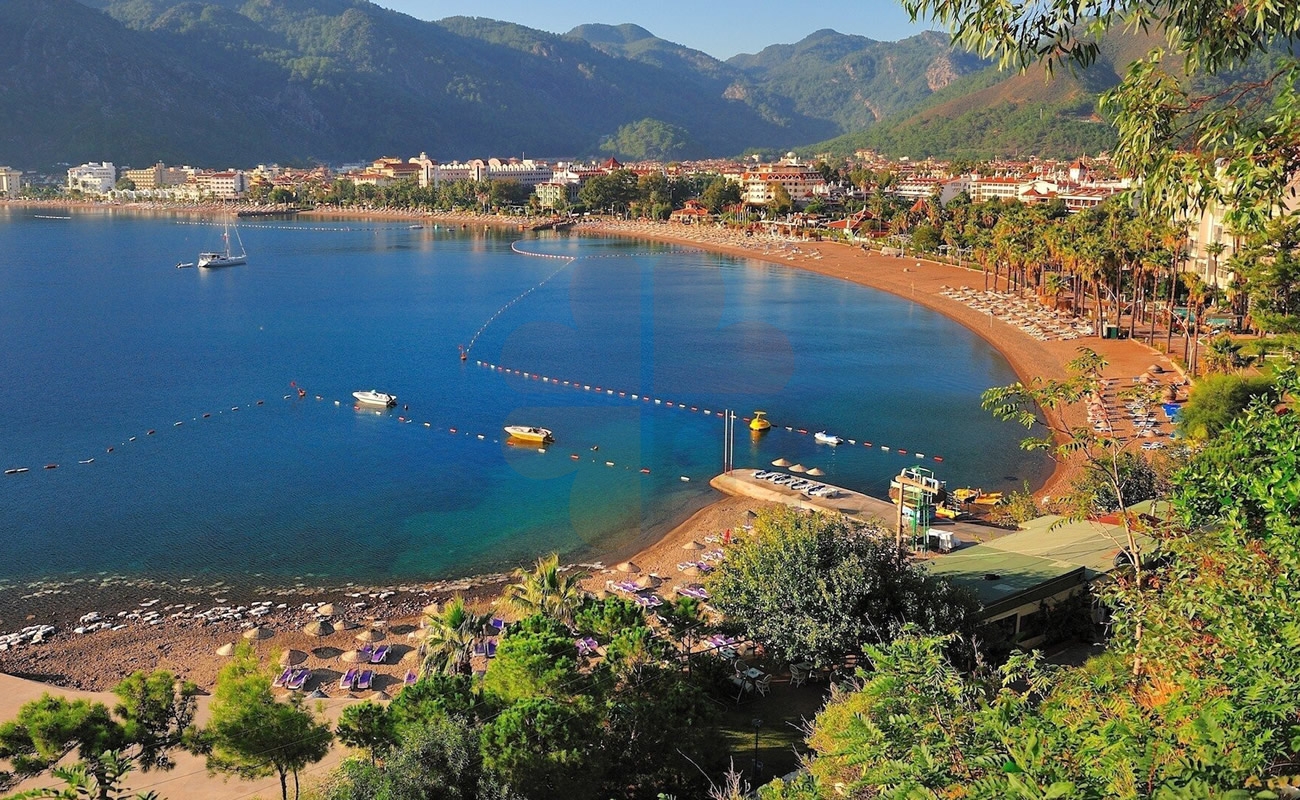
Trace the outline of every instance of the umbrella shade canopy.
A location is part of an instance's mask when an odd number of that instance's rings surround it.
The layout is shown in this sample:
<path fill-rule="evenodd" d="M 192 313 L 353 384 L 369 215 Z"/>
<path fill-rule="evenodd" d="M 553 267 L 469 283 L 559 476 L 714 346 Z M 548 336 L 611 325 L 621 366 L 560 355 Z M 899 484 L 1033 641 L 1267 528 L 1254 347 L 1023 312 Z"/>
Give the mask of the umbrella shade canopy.
<path fill-rule="evenodd" d="M 320 688 L 316 688 L 310 693 L 306 697 L 310 699 L 328 699 L 328 695 L 325 694 Z"/>
<path fill-rule="evenodd" d="M 334 629 L 330 623 L 322 621 L 315 621 L 303 627 L 303 632 L 310 636 L 322 637 L 333 633 Z"/>
<path fill-rule="evenodd" d="M 386 702 L 391 700 L 392 698 L 385 690 L 381 690 L 374 693 L 371 698 L 374 702 Z"/>
<path fill-rule="evenodd" d="M 692 540 L 685 543 L 682 547 L 683 550 L 694 550 L 696 551 L 705 549 L 705 547 L 700 541 Z"/>
<path fill-rule="evenodd" d="M 332 616 L 335 612 L 335 606 L 331 603 L 326 603 L 318 606 L 316 613 L 322 616 Z"/>
<path fill-rule="evenodd" d="M 361 626 L 359 624 L 349 620 L 343 620 L 337 627 L 338 630 L 351 630 Z"/>
<path fill-rule="evenodd" d="M 819 468 L 813 468 L 808 470 L 806 474 L 813 476 L 822 476 L 826 474 Z"/>
<path fill-rule="evenodd" d="M 646 589 L 655 588 L 659 583 L 657 579 L 649 575 L 644 575 L 635 582 L 635 585 L 640 589 Z"/>
<path fill-rule="evenodd" d="M 357 650 L 350 650 L 340 654 L 340 659 L 345 662 L 354 663 L 358 660 L 359 655 Z"/>
<path fill-rule="evenodd" d="M 615 567 L 618 571 L 626 573 L 639 573 L 640 569 L 637 565 L 630 561 L 626 561 L 619 564 Z"/>
<path fill-rule="evenodd" d="M 285 666 L 297 665 L 303 663 L 307 658 L 307 653 L 294 649 L 290 649 L 281 654 L 279 661 L 280 665 Z"/>
<path fill-rule="evenodd" d="M 805 472 L 806 468 L 800 464 L 795 464 L 789 467 L 790 472 L 800 473 Z"/>
<path fill-rule="evenodd" d="M 437 615 L 441 613 L 441 605 L 437 602 L 433 602 L 423 608 L 422 613 L 426 615 Z"/>
<path fill-rule="evenodd" d="M 693 576 L 698 576 L 702 574 L 702 571 L 696 566 L 693 565 L 686 568 L 682 571 L 684 575 Z"/>
<path fill-rule="evenodd" d="M 231 642 L 222 645 L 215 650 L 216 654 L 220 656 L 227 657 L 233 655 L 235 648 L 235 644 Z"/>
<path fill-rule="evenodd" d="M 757 517 L 757 513 L 754 510 L 750 509 L 745 512 L 745 516 L 748 520 L 752 520 Z"/>
<path fill-rule="evenodd" d="M 771 462 L 772 466 L 782 467 L 786 467 L 790 466 L 791 462 L 784 458 L 779 458 Z"/>
<path fill-rule="evenodd" d="M 1153 364 L 1149 367 L 1148 372 L 1156 374 L 1160 374 L 1164 372 L 1163 367 L 1159 364 Z"/>
<path fill-rule="evenodd" d="M 243 633 L 244 638 L 252 640 L 263 640 L 271 637 L 275 634 L 269 629 L 261 626 L 257 626 L 248 630 Z"/>
<path fill-rule="evenodd" d="M 377 641 L 383 638 L 382 634 L 372 629 L 366 629 L 354 637 L 357 641 L 366 642 L 372 642 Z"/>
<path fill-rule="evenodd" d="M 430 634 L 430 628 L 419 628 L 408 633 L 408 638 L 415 640 L 424 640 L 428 638 Z"/>

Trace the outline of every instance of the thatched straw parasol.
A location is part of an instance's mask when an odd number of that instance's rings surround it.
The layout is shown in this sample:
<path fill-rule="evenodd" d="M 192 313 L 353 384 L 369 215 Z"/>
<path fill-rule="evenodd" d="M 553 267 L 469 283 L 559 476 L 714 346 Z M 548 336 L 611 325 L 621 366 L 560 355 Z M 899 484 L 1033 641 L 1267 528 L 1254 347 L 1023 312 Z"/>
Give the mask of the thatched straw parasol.
<path fill-rule="evenodd" d="M 326 636 L 334 632 L 334 628 L 330 623 L 318 620 L 310 623 L 303 627 L 302 631 L 309 636 L 320 637 Z"/>
<path fill-rule="evenodd" d="M 341 654 L 339 657 L 342 661 L 349 663 L 354 663 L 359 659 L 359 654 L 357 650 L 350 650 Z"/>
<path fill-rule="evenodd" d="M 291 666 L 303 663 L 307 658 L 307 653 L 294 649 L 289 649 L 280 655 L 278 663 L 282 666 Z"/>
<path fill-rule="evenodd" d="M 383 635 L 376 630 L 368 628 L 355 636 L 354 638 L 358 641 L 363 642 L 374 642 L 383 638 Z"/>
<path fill-rule="evenodd" d="M 615 569 L 621 572 L 628 573 L 639 573 L 640 569 L 634 562 L 626 561 L 616 565 Z"/>
<path fill-rule="evenodd" d="M 439 602 L 433 602 L 423 608 L 422 612 L 424 615 L 435 616 L 441 614 L 441 607 Z"/>
<path fill-rule="evenodd" d="M 327 617 L 335 615 L 335 606 L 331 603 L 326 603 L 319 606 L 316 611 L 316 614 Z"/>
<path fill-rule="evenodd" d="M 702 574 L 702 571 L 696 566 L 692 565 L 682 570 L 683 574 L 690 576 L 698 576 Z"/>
<path fill-rule="evenodd" d="M 690 540 L 682 546 L 682 550 L 697 551 L 705 549 L 705 545 L 696 540 Z"/>
<path fill-rule="evenodd" d="M 372 695 L 371 700 L 378 702 L 387 702 L 392 700 L 392 696 L 383 690 L 379 690 Z"/>
<path fill-rule="evenodd" d="M 430 634 L 430 628 L 419 628 L 407 634 L 408 639 L 417 640 L 424 640 L 428 638 Z"/>
<path fill-rule="evenodd" d="M 349 620 L 342 620 L 337 627 L 337 630 L 343 630 L 345 631 L 355 629 L 361 626 L 357 623 Z"/>
<path fill-rule="evenodd" d="M 801 473 L 806 471 L 806 468 L 801 464 L 795 464 L 789 467 L 790 472 Z"/>
<path fill-rule="evenodd" d="M 309 699 L 328 699 L 328 695 L 326 694 L 318 687 L 305 696 Z"/>
<path fill-rule="evenodd" d="M 791 462 L 784 458 L 779 458 L 771 462 L 772 466 L 782 467 L 786 467 L 790 466 Z"/>
<path fill-rule="evenodd" d="M 820 477 L 825 475 L 824 471 L 819 468 L 813 468 L 808 470 L 806 474 L 812 476 Z"/>
<path fill-rule="evenodd" d="M 250 640 L 262 640 L 270 638 L 275 634 L 269 629 L 262 626 L 257 626 L 244 632 L 243 637 Z"/>
<path fill-rule="evenodd" d="M 1156 363 L 1151 365 L 1147 371 L 1154 374 L 1162 374 L 1165 370 L 1160 364 Z"/>
<path fill-rule="evenodd" d="M 656 588 L 660 582 L 657 579 L 649 575 L 644 575 L 636 581 L 635 584 L 637 588 L 642 590 Z"/>
<path fill-rule="evenodd" d="M 215 650 L 216 654 L 220 656 L 227 657 L 232 656 L 235 649 L 235 644 L 231 642 L 222 645 Z"/>

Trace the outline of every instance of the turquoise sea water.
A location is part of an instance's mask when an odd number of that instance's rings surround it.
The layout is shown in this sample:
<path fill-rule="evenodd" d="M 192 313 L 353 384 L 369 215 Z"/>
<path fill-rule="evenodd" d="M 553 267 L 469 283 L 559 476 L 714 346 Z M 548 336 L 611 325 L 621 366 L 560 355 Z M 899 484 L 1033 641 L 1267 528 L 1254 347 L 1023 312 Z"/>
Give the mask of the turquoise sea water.
<path fill-rule="evenodd" d="M 30 467 L 26 474 L 0 476 L 0 579 L 111 572 L 266 582 L 429 579 L 511 566 L 552 549 L 576 559 L 626 554 L 716 496 L 707 483 L 721 466 L 722 420 L 702 411 L 765 409 L 778 428 L 758 440 L 738 431 L 736 466 L 764 466 L 780 456 L 824 469 L 830 482 L 882 495 L 889 477 L 920 454 L 948 484 L 1006 488 L 1043 477 L 1049 465 L 1017 449 L 1020 430 L 993 421 L 978 405 L 982 389 L 1015 379 L 1001 355 L 963 327 L 904 299 L 783 267 L 643 242 L 527 233 L 518 249 L 578 258 L 570 264 L 511 252 L 521 234 L 393 223 L 261 221 L 240 225 L 251 263 L 221 271 L 173 268 L 220 243 L 220 229 L 198 218 L 0 209 L 0 359 L 6 390 L 0 409 L 0 468 Z M 505 424 L 537 424 L 557 431 L 547 453 L 502 444 Z M 353 410 L 350 392 L 371 387 L 399 395 L 399 408 L 385 413 Z M 591 386 L 590 391 L 487 369 L 476 360 Z M 810 434 L 822 428 L 860 442 L 836 448 L 815 445 Z M 456 354 L 500 308 L 538 284 L 484 328 L 465 363 Z M 70 220 L 38 219 L 37 214 L 70 214 Z"/>

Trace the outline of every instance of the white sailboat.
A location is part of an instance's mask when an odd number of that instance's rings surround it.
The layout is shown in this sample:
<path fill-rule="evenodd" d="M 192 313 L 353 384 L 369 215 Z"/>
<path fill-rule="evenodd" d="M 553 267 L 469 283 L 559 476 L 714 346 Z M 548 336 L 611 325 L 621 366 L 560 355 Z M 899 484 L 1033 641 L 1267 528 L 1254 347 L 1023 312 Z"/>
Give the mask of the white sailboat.
<path fill-rule="evenodd" d="M 230 243 L 230 227 L 228 223 L 224 226 L 223 233 L 224 252 L 209 252 L 199 253 L 197 265 L 204 268 L 213 268 L 243 265 L 247 263 L 246 252 L 236 227 L 236 238 L 239 243 L 239 254 L 232 254 Z"/>

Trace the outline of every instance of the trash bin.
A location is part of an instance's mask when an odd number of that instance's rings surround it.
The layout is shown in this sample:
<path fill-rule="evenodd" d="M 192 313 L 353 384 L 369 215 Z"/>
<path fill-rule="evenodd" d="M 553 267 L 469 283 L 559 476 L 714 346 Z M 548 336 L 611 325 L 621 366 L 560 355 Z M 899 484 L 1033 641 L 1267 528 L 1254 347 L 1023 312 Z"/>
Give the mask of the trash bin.
<path fill-rule="evenodd" d="M 1103 339 L 1119 339 L 1119 326 L 1112 324 L 1108 324 L 1104 326 L 1103 333 Z"/>

